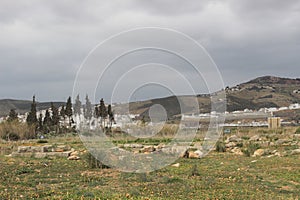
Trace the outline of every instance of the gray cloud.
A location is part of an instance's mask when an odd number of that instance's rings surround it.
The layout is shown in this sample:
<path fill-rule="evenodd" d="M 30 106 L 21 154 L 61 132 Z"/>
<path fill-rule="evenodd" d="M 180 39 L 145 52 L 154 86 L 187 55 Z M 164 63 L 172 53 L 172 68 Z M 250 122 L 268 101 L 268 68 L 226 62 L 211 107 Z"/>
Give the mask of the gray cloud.
<path fill-rule="evenodd" d="M 258 76 L 269 75 L 300 77 L 299 63 L 300 37 L 300 2 L 292 0 L 283 1 L 279 0 L 250 0 L 246 1 L 234 0 L 223 1 L 219 0 L 201 1 L 193 0 L 185 2 L 177 0 L 160 1 L 156 0 L 148 1 L 137 0 L 97 1 L 91 0 L 83 1 L 59 0 L 47 1 L 29 0 L 25 1 L 3 0 L 0 3 L 0 87 L 1 93 L 0 98 L 24 98 L 29 99 L 34 92 L 40 101 L 53 100 L 65 100 L 72 92 L 73 81 L 81 63 L 93 47 L 110 36 L 124 30 L 145 26 L 165 27 L 177 30 L 187 34 L 194 38 L 206 48 L 219 67 L 226 85 L 233 85 Z M 106 50 L 112 52 L 121 44 L 117 44 Z"/>

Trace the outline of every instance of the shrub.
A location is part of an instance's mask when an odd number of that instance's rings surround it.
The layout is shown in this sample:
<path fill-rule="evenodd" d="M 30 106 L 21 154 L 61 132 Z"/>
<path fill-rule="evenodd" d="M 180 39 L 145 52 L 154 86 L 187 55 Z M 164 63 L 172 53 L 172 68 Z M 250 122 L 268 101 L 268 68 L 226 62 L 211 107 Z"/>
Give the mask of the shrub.
<path fill-rule="evenodd" d="M 256 150 L 260 148 L 260 145 L 256 143 L 249 143 L 246 148 L 242 149 L 242 151 L 246 156 L 250 157 Z"/>
<path fill-rule="evenodd" d="M 216 144 L 216 151 L 219 152 L 226 152 L 226 148 L 224 142 L 218 141 Z"/>
<path fill-rule="evenodd" d="M 27 139 L 31 139 L 35 138 L 36 134 L 35 133 L 35 127 L 33 126 L 29 126 L 25 123 L 22 123 L 17 121 L 13 121 L 11 122 L 4 122 L 0 124 L 0 137 L 5 140 L 17 140 L 21 139 L 22 140 Z"/>

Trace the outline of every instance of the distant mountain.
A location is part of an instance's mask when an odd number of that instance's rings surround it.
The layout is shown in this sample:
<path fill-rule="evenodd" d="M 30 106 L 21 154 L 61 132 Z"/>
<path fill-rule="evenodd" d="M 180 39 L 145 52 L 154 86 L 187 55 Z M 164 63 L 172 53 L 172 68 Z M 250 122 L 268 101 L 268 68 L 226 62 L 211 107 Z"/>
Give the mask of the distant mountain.
<path fill-rule="evenodd" d="M 284 107 L 294 103 L 300 103 L 300 78 L 295 79 L 283 78 L 271 76 L 263 76 L 265 77 L 260 77 L 233 87 L 226 87 L 227 111 L 231 112 L 232 111 L 248 109 L 257 110 L 264 107 Z M 148 115 L 148 111 L 151 106 L 156 104 L 160 104 L 166 109 L 169 120 L 170 119 L 180 116 L 181 110 L 177 97 L 171 95 L 170 97 L 160 98 L 149 100 L 129 103 L 129 111 L 133 114 Z M 4 99 L 6 100 L 0 100 L 0 116 L 5 116 L 9 113 L 10 109 L 16 109 L 17 112 L 22 114 L 29 111 L 31 106 L 31 101 Z M 200 111 L 202 113 L 210 112 L 210 95 L 201 95 L 197 95 Z M 182 105 L 189 113 L 193 113 L 196 109 L 191 106 L 190 102 L 195 97 L 189 96 L 181 96 L 178 98 L 184 98 L 187 105 Z M 118 104 L 113 108 L 115 113 L 124 114 L 127 110 L 128 104 Z M 37 109 L 39 110 L 48 109 L 50 106 L 50 102 L 44 102 L 42 103 L 37 103 Z M 63 102 L 55 102 L 56 107 L 66 104 Z"/>
<path fill-rule="evenodd" d="M 19 114 L 23 114 L 29 111 L 31 107 L 32 101 L 22 100 L 4 99 L 2 100 L 0 100 L 0 117 L 7 116 L 9 112 L 11 109 L 15 109 Z M 42 110 L 50 108 L 51 103 L 49 102 L 37 102 L 37 108 L 38 110 Z M 59 107 L 60 106 L 66 104 L 63 102 L 53 102 L 55 106 Z"/>
<path fill-rule="evenodd" d="M 232 111 L 248 109 L 257 110 L 266 107 L 281 107 L 288 106 L 293 103 L 300 103 L 300 79 L 293 79 L 270 76 L 263 76 L 265 77 L 260 77 L 233 87 L 226 87 L 227 111 L 232 112 Z M 177 99 L 174 95 L 170 97 L 162 98 L 130 103 L 129 106 L 130 113 L 147 115 L 149 107 L 155 104 L 160 104 L 166 108 L 169 119 L 180 115 L 180 107 Z M 210 112 L 210 95 L 198 95 L 197 97 L 199 104 L 200 112 Z M 125 104 L 119 105 L 114 108 L 116 113 L 124 113 L 126 108 Z M 195 112 L 194 108 L 186 109 L 191 113 Z M 185 96 L 179 98 L 193 98 L 190 96 Z"/>

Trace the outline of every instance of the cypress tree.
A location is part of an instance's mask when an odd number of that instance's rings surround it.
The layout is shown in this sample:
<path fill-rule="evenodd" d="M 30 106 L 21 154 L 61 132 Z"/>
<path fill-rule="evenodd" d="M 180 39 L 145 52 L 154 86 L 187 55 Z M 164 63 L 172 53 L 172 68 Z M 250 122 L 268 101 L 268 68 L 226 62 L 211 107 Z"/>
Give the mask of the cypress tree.
<path fill-rule="evenodd" d="M 37 118 L 36 114 L 37 112 L 36 107 L 35 96 L 33 96 L 33 100 L 31 106 L 31 110 L 28 115 L 26 121 L 29 125 L 36 125 L 37 123 Z"/>
<path fill-rule="evenodd" d="M 58 110 L 52 102 L 51 103 L 52 119 L 52 124 L 54 128 L 56 133 L 60 132 L 59 131 L 59 123 L 60 121 L 59 112 Z"/>
<path fill-rule="evenodd" d="M 49 133 L 49 131 L 51 127 L 53 122 L 52 121 L 49 110 L 46 110 L 45 116 L 43 121 L 43 125 L 45 133 Z"/>
<path fill-rule="evenodd" d="M 52 102 L 51 101 L 51 105 L 52 117 L 52 121 L 54 126 L 55 126 L 59 125 L 60 117 L 59 119 L 59 114 L 58 110 Z"/>
<path fill-rule="evenodd" d="M 114 122 L 114 116 L 110 103 L 108 106 L 107 112 L 109 119 L 110 127 L 112 127 L 112 123 Z"/>
<path fill-rule="evenodd" d="M 43 117 L 41 112 L 38 119 L 38 129 L 39 131 L 43 131 Z"/>
<path fill-rule="evenodd" d="M 81 108 L 82 104 L 80 100 L 79 96 L 78 94 L 75 101 L 74 110 L 74 114 L 77 115 L 81 115 Z"/>
<path fill-rule="evenodd" d="M 71 128 L 72 122 L 72 114 L 73 116 L 72 106 L 71 97 L 69 97 L 67 101 L 66 106 L 65 113 L 66 115 L 69 119 L 69 125 Z"/>
<path fill-rule="evenodd" d="M 86 95 L 85 101 L 86 99 L 85 110 L 84 114 L 85 118 L 90 119 L 91 119 L 92 115 L 93 115 L 92 110 L 92 105 L 89 99 L 88 95 Z"/>
<path fill-rule="evenodd" d="M 104 128 L 105 126 L 105 120 L 107 116 L 107 112 L 105 104 L 103 98 L 101 98 L 100 103 L 100 109 L 99 107 L 100 111 L 99 109 L 101 120 L 101 124 L 103 123 Z"/>
<path fill-rule="evenodd" d="M 98 105 L 95 105 L 94 113 L 94 117 L 98 119 L 100 116 L 99 108 Z"/>

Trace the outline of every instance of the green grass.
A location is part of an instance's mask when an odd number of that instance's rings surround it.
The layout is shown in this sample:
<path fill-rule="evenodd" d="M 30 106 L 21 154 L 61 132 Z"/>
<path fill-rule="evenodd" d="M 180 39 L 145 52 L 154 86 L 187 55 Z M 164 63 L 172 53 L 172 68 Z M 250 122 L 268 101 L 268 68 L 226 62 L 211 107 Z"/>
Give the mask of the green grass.
<path fill-rule="evenodd" d="M 300 158 L 296 155 L 283 157 L 261 158 L 255 158 L 243 156 L 238 156 L 228 153 L 223 153 L 213 152 L 202 159 L 179 159 L 180 167 L 177 168 L 170 166 L 157 171 L 146 174 L 125 173 L 110 169 L 91 169 L 85 160 L 74 161 L 70 161 L 65 158 L 47 158 L 43 159 L 25 158 L 10 158 L 0 154 L 0 199 L 114 199 L 299 199 L 300 189 Z M 77 150 L 84 150 L 84 146 L 82 145 L 77 137 L 61 137 L 48 140 L 49 144 L 64 143 L 69 145 Z M 15 145 L 19 145 L 17 142 L 1 144 L 1 147 Z"/>

